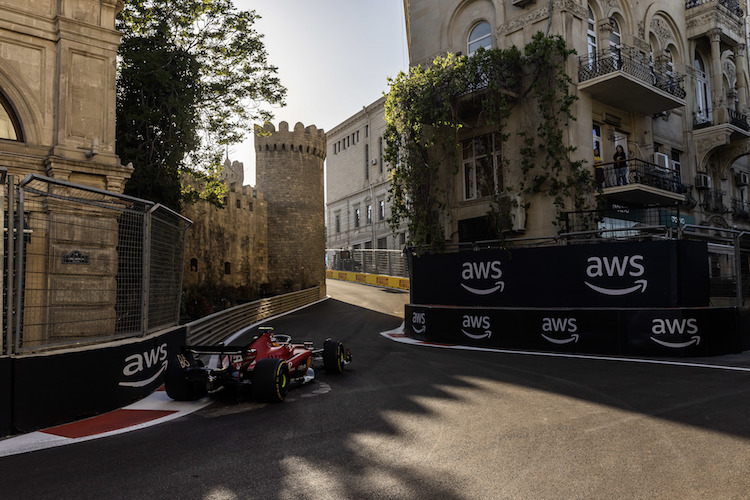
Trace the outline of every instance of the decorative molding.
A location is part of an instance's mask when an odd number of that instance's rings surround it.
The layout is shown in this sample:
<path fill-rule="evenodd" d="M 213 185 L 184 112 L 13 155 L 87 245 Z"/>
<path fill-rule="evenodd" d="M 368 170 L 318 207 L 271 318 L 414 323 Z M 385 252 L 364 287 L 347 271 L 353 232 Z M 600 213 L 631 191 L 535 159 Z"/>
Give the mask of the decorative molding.
<path fill-rule="evenodd" d="M 550 14 L 550 6 L 548 5 L 536 9 L 521 16 L 514 18 L 509 22 L 498 27 L 496 36 L 501 37 L 517 31 L 542 19 L 546 19 Z M 586 19 L 588 15 L 587 9 L 573 0 L 553 0 L 551 7 L 552 11 L 566 11 L 571 13 L 580 19 Z"/>

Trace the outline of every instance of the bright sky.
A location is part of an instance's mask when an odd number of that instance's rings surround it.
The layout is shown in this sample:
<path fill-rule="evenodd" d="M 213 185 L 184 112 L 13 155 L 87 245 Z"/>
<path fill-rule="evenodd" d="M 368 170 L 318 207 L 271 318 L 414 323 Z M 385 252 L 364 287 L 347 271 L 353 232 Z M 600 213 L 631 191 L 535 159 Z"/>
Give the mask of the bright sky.
<path fill-rule="evenodd" d="M 256 23 L 257 32 L 262 33 L 270 64 L 277 66 L 281 82 L 287 89 L 286 107 L 274 109 L 273 123 L 276 128 L 281 121 L 287 121 L 291 129 L 299 121 L 305 126 L 313 125 L 328 131 L 376 100 L 388 89 L 388 78 L 408 69 L 408 56 L 402 0 L 235 0 L 235 6 L 241 10 L 254 10 L 262 17 Z M 230 160 L 245 163 L 245 184 L 255 185 L 255 159 L 252 134 L 250 132 L 244 144 L 232 146 L 229 151 Z"/>

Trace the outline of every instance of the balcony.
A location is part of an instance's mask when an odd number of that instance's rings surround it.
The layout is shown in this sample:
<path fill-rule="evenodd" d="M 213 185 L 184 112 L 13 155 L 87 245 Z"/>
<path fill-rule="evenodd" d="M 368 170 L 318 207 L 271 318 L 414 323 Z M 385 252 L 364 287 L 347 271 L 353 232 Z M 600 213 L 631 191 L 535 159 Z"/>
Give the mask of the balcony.
<path fill-rule="evenodd" d="M 699 37 L 708 36 L 711 31 L 720 30 L 720 36 L 722 41 L 731 45 L 744 43 L 744 13 L 738 0 L 687 0 L 685 4 L 687 33 L 689 39 L 694 39 Z"/>
<path fill-rule="evenodd" d="M 699 190 L 701 199 L 700 206 L 707 212 L 719 214 L 724 214 L 729 212 L 728 208 L 724 206 L 723 201 L 724 192 L 719 189 L 703 189 Z"/>
<path fill-rule="evenodd" d="M 649 64 L 647 57 L 643 52 L 632 47 L 623 46 L 619 51 L 604 50 L 594 55 L 580 56 L 578 73 L 579 89 L 586 92 L 598 101 L 625 111 L 635 112 L 644 115 L 649 115 L 684 106 L 686 93 L 681 84 L 684 79 L 684 75 L 674 72 L 669 73 L 660 71 Z"/>
<path fill-rule="evenodd" d="M 736 198 L 731 200 L 732 208 L 732 214 L 735 219 L 747 220 L 750 219 L 750 204 L 742 200 Z"/>
<path fill-rule="evenodd" d="M 624 168 L 618 170 L 613 162 L 603 164 L 604 182 L 600 189 L 600 193 L 609 199 L 631 205 L 666 205 L 685 201 L 685 195 L 687 188 L 681 181 L 680 174 L 677 170 L 664 168 L 656 164 L 637 159 L 628 159 Z"/>

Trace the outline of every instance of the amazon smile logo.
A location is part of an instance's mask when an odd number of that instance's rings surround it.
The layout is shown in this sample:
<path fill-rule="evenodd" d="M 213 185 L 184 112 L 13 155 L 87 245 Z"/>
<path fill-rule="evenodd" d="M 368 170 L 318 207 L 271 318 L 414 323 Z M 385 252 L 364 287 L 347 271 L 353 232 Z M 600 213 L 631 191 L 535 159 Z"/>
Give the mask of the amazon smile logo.
<path fill-rule="evenodd" d="M 652 322 L 651 334 L 652 332 L 651 340 L 658 344 L 668 348 L 678 349 L 700 344 L 701 339 L 696 318 L 684 318 L 682 319 L 654 319 Z M 673 338 L 677 335 L 677 340 L 665 339 L 664 335 L 668 335 Z"/>
<path fill-rule="evenodd" d="M 168 365 L 167 344 L 165 343 L 155 348 L 144 352 L 131 355 L 125 358 L 125 364 L 122 373 L 127 379 L 118 383 L 124 387 L 144 387 L 156 381 L 161 374 L 165 371 Z"/>
<path fill-rule="evenodd" d="M 645 269 L 642 255 L 633 255 L 629 256 L 599 257 L 591 257 L 587 259 L 587 265 L 586 273 L 589 279 L 618 278 L 618 282 L 622 282 L 621 278 L 633 278 L 633 283 L 626 286 L 616 287 L 597 285 L 585 280 L 584 282 L 589 288 L 601 294 L 611 296 L 622 296 L 637 292 L 644 293 L 648 285 L 648 281 L 642 278 L 645 273 Z"/>
<path fill-rule="evenodd" d="M 542 321 L 542 337 L 549 342 L 554 344 L 561 345 L 572 343 L 577 343 L 580 335 L 576 333 L 578 329 L 577 323 L 577 319 L 574 317 L 561 318 L 557 317 L 545 317 Z M 564 338 L 558 338 L 562 335 L 569 335 Z M 554 333 L 554 336 L 549 335 Z"/>
<path fill-rule="evenodd" d="M 468 337 L 475 340 L 487 339 L 491 338 L 492 334 L 490 320 L 491 319 L 487 316 L 463 315 L 461 332 Z"/>
<path fill-rule="evenodd" d="M 463 263 L 461 277 L 463 281 L 461 285 L 463 288 L 473 294 L 482 296 L 492 294 L 498 291 L 503 292 L 505 283 L 500 279 L 503 275 L 500 261 L 492 261 L 488 262 L 467 262 Z M 464 283 L 471 282 L 471 284 Z"/>
<path fill-rule="evenodd" d="M 426 330 L 426 316 L 424 312 L 413 312 L 412 319 L 412 330 L 417 334 L 423 334 Z"/>

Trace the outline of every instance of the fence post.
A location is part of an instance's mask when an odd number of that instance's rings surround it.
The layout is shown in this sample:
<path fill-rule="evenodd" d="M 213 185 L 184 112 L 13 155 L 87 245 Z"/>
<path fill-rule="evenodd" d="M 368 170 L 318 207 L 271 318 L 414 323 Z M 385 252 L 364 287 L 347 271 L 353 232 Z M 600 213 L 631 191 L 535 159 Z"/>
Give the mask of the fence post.
<path fill-rule="evenodd" d="M 14 245 L 13 242 L 14 220 L 15 213 L 14 208 L 15 198 L 14 179 L 14 175 L 8 175 L 7 185 L 7 208 L 7 232 L 5 236 L 7 244 L 7 257 L 6 268 L 7 280 L 5 284 L 7 290 L 5 307 L 6 311 L 5 323 L 6 329 L 6 351 L 8 355 L 13 354 L 13 313 L 12 315 L 13 293 Z"/>
<path fill-rule="evenodd" d="M 142 248 L 143 262 L 142 288 L 141 311 L 141 335 L 148 335 L 148 326 L 149 316 L 148 312 L 150 287 L 150 271 L 151 265 L 150 261 L 151 253 L 151 225 L 152 213 L 155 207 L 151 207 L 144 215 L 143 250 Z"/>
<path fill-rule="evenodd" d="M 19 187 L 18 192 L 18 199 L 17 210 L 14 217 L 16 223 L 13 237 L 15 241 L 14 247 L 15 255 L 15 293 L 14 300 L 15 304 L 14 323 L 15 346 L 16 350 L 21 344 L 21 337 L 22 331 L 21 324 L 23 301 L 23 290 L 24 278 L 23 274 L 24 264 L 24 190 Z"/>

